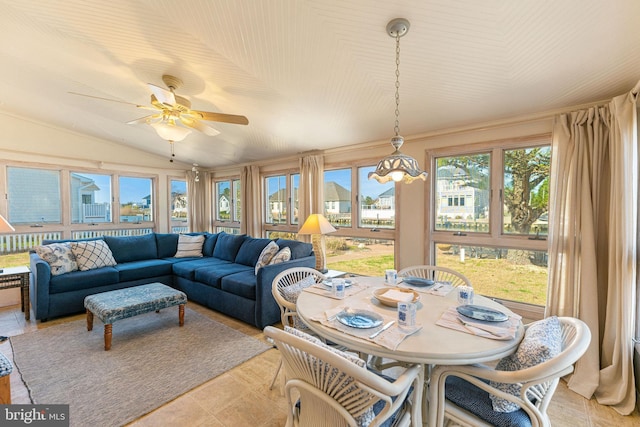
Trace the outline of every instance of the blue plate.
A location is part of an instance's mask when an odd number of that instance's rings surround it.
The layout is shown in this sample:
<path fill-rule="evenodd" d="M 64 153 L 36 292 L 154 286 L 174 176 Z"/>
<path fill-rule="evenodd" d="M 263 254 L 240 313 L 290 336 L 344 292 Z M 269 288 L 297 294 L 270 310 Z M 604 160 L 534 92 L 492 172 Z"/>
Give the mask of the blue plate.
<path fill-rule="evenodd" d="M 456 308 L 458 313 L 462 315 L 473 319 L 491 322 L 500 322 L 505 321 L 509 319 L 508 315 L 500 311 L 492 309 L 488 307 L 481 306 L 468 304 L 469 305 L 461 305 Z"/>
<path fill-rule="evenodd" d="M 405 283 L 412 286 L 421 287 L 431 286 L 435 284 L 435 281 L 434 281 L 430 279 L 415 277 L 407 276 L 409 277 L 403 277 L 402 280 Z"/>
<path fill-rule="evenodd" d="M 348 309 L 342 311 L 336 315 L 336 319 L 341 323 L 347 326 L 355 328 L 364 329 L 373 328 L 379 326 L 383 323 L 383 319 L 381 315 L 367 310 Z"/>

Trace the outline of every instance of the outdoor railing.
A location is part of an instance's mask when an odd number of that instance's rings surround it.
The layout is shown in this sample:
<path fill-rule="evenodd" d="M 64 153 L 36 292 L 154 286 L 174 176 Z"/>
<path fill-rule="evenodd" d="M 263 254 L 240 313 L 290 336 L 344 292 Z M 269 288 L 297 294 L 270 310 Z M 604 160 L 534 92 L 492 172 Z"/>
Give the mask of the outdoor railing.
<path fill-rule="evenodd" d="M 17 253 L 26 252 L 42 244 L 42 240 L 56 240 L 63 239 L 63 234 L 58 230 L 53 232 L 27 233 L 20 233 L 4 234 L 0 235 L 0 254 Z M 125 229 L 72 231 L 72 239 L 81 239 L 97 237 L 106 235 L 109 236 L 124 236 L 143 235 L 153 232 L 153 228 L 141 228 L 137 229 Z"/>

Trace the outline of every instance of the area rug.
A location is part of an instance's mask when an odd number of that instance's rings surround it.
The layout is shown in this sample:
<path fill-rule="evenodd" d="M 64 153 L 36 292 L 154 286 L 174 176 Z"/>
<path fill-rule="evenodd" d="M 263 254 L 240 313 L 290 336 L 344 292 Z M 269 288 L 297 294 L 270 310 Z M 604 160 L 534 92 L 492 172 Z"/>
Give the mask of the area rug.
<path fill-rule="evenodd" d="M 87 332 L 85 319 L 50 327 L 10 338 L 14 352 L 14 364 L 30 391 L 34 404 L 70 404 L 70 426 L 119 426 L 130 422 L 216 376 L 269 349 L 267 344 L 186 308 L 184 327 L 178 327 L 178 311 L 177 307 L 118 321 L 113 324 L 113 341 L 111 350 L 104 351 L 103 324 L 95 319 L 93 331 Z"/>

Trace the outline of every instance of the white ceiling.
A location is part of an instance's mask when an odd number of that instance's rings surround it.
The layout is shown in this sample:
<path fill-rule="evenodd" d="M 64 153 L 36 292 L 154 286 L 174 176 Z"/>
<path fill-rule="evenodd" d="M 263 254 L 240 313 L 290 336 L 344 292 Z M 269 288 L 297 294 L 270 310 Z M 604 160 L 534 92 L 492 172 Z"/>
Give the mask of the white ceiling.
<path fill-rule="evenodd" d="M 212 167 L 283 156 L 305 151 L 387 139 L 394 133 L 395 41 L 385 33 L 386 22 L 401 16 L 412 22 L 409 33 L 401 39 L 400 92 L 400 129 L 404 136 L 498 120 L 602 100 L 630 90 L 640 78 L 640 0 L 407 0 L 401 1 L 353 0 L 0 0 L 0 109 L 168 157 L 169 147 L 149 126 L 125 124 L 148 113 L 135 106 L 74 95 L 70 91 L 137 104 L 149 104 L 148 82 L 163 87 L 162 74 L 180 76 L 185 85 L 176 92 L 190 99 L 194 109 L 248 116 L 249 126 L 207 122 L 221 132 L 216 138 L 194 133 L 176 145 L 177 160 Z"/>

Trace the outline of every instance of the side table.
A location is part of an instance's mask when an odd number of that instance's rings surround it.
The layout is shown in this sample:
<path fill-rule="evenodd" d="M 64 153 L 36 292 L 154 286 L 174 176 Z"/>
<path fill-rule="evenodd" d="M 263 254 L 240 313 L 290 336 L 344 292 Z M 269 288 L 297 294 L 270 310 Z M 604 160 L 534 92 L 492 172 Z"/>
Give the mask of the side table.
<path fill-rule="evenodd" d="M 0 289 L 17 288 L 17 287 L 21 288 L 21 308 L 25 315 L 26 320 L 30 320 L 30 302 L 29 295 L 30 273 L 30 269 L 24 265 L 19 267 L 11 267 L 3 268 L 0 274 Z"/>

